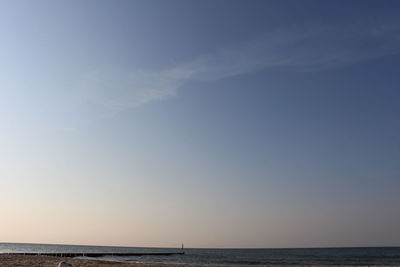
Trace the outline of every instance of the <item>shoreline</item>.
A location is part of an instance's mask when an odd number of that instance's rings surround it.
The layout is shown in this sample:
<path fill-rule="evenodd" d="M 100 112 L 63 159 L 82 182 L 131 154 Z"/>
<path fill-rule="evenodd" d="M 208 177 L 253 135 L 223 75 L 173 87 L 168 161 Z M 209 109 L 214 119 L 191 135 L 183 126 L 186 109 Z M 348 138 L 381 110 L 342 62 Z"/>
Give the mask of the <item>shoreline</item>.
<path fill-rule="evenodd" d="M 198 267 L 204 265 L 169 264 L 159 263 L 134 263 L 103 260 L 93 259 L 82 259 L 62 257 L 38 255 L 22 255 L 4 254 L 0 254 L 0 267 L 30 267 L 34 266 L 43 267 L 57 267 L 59 262 L 65 261 L 69 263 L 74 267 L 93 267 L 97 266 L 106 267 L 121 267 L 125 266 L 146 267 L 175 267 L 194 266 Z M 249 266 L 290 267 L 329 267 L 367 267 L 364 265 L 246 265 Z M 400 267 L 400 265 L 367 265 L 367 266 L 382 267 Z M 243 267 L 245 266 L 231 265 L 207 265 L 207 267 L 215 266 L 216 267 L 226 266 L 237 267 Z"/>

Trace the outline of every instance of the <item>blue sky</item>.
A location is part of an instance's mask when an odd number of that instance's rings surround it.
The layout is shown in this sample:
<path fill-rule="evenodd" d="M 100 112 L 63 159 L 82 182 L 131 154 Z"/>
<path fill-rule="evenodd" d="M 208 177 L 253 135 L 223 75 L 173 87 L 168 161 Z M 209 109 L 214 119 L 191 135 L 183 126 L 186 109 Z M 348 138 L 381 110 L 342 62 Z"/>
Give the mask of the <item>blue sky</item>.
<path fill-rule="evenodd" d="M 189 247 L 303 247 L 326 246 L 398 246 L 400 216 L 398 212 L 400 141 L 399 105 L 400 5 L 397 1 L 76 1 L 4 1 L 0 2 L 0 66 L 1 174 L 0 204 L 5 219 L 0 222 L 2 241 L 109 245 L 154 246 L 178 246 L 182 241 Z"/>

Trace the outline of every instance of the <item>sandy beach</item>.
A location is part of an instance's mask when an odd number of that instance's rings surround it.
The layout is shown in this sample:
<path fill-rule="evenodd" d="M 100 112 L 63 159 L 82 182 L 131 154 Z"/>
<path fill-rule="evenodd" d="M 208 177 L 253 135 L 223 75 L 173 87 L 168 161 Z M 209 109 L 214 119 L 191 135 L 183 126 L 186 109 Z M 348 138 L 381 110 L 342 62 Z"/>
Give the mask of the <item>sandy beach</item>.
<path fill-rule="evenodd" d="M 191 266 L 189 265 L 183 265 L 161 264 L 128 263 L 112 262 L 108 261 L 94 260 L 74 259 L 70 258 L 47 256 L 34 256 L 22 255 L 0 254 L 0 266 L 3 267 L 29 267 L 35 266 L 46 267 L 54 267 L 58 266 L 58 262 L 65 261 L 69 263 L 73 266 L 88 267 L 92 267 L 99 266 L 103 267 L 124 266 L 147 267 L 176 267 Z M 393 266 L 375 265 L 381 267 L 400 267 L 400 265 Z M 292 265 L 290 267 L 303 267 L 306 265 Z M 340 265 L 340 267 L 358 267 L 356 266 L 350 266 Z M 272 266 L 275 267 L 288 267 L 283 265 L 281 266 Z M 329 265 L 329 267 L 335 267 L 335 265 Z M 323 267 L 323 265 L 315 266 L 316 267 Z"/>
<path fill-rule="evenodd" d="M 144 267 L 149 265 L 145 264 L 129 263 L 124 263 L 105 261 L 97 260 L 93 260 L 75 259 L 62 257 L 46 256 L 38 256 L 18 255 L 4 254 L 0 254 L 0 267 L 9 267 L 13 266 L 18 267 L 32 266 L 51 267 L 57 267 L 59 262 L 65 261 L 69 263 L 73 266 L 82 266 L 89 267 L 100 266 L 104 267 L 109 266 L 128 266 L 139 265 Z"/>

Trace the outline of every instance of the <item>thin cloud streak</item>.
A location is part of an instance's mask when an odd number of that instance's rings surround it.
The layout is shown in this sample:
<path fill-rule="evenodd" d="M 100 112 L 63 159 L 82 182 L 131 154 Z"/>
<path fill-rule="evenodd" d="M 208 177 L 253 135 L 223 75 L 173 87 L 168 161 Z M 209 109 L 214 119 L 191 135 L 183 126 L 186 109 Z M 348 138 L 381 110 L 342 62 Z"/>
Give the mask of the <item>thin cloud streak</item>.
<path fill-rule="evenodd" d="M 110 110 L 117 111 L 141 106 L 150 102 L 164 99 L 176 95 L 178 90 L 183 88 L 186 82 L 191 80 L 206 81 L 217 80 L 245 74 L 266 69 L 279 68 L 289 68 L 296 71 L 319 71 L 343 66 L 389 55 L 400 54 L 400 32 L 398 27 L 381 26 L 363 27 L 357 26 L 343 28 L 333 27 L 323 27 L 304 30 L 297 29 L 276 31 L 265 35 L 257 40 L 236 46 L 226 47 L 211 54 L 199 57 L 192 61 L 171 68 L 158 71 L 141 70 L 131 71 L 112 69 L 97 70 L 88 75 L 79 86 L 79 90 L 86 92 L 86 97 L 90 103 L 102 106 Z"/>
<path fill-rule="evenodd" d="M 138 107 L 151 101 L 162 99 L 175 94 L 177 89 L 181 87 L 184 81 L 182 77 L 174 74 L 169 71 L 135 71 L 129 72 L 122 70 L 116 70 L 105 69 L 98 70 L 88 75 L 83 83 L 81 84 L 79 89 L 85 92 L 90 103 L 103 106 L 108 109 L 116 111 L 134 107 Z"/>

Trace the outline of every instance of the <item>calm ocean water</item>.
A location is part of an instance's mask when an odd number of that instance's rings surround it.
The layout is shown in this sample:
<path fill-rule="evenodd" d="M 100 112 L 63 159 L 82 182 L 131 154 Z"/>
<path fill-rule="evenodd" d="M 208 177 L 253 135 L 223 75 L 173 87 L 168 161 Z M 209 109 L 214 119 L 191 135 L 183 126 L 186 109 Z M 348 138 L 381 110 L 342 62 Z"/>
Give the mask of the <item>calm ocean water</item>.
<path fill-rule="evenodd" d="M 189 264 L 198 265 L 294 265 L 294 264 L 307 265 L 400 265 L 400 247 L 371 247 L 369 248 L 324 248 L 280 249 L 185 249 L 185 255 L 163 256 L 141 256 L 119 257 L 104 257 L 100 259 L 134 262 L 157 263 Z M 58 253 L 67 252 L 74 253 L 107 252 L 111 253 L 120 252 L 169 252 L 180 251 L 180 249 L 166 248 L 142 248 L 120 247 L 81 246 L 65 245 L 23 244 L 5 243 L 0 243 L 0 252 L 39 252 Z"/>

